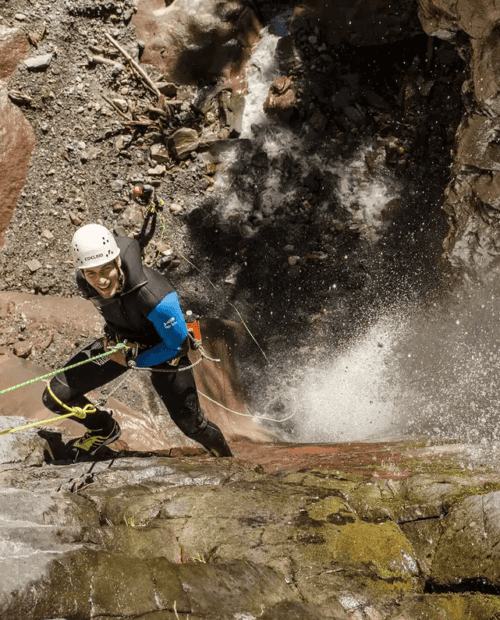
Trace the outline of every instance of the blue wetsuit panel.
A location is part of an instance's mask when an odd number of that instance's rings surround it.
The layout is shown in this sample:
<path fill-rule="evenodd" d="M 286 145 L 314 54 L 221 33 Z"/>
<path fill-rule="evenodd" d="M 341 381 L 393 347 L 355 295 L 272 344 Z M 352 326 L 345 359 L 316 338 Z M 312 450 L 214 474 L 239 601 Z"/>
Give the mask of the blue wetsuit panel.
<path fill-rule="evenodd" d="M 151 349 L 139 355 L 137 359 L 137 367 L 144 367 L 154 366 L 171 359 L 179 353 L 181 344 L 188 335 L 187 328 L 178 299 L 177 293 L 173 292 L 165 297 L 150 313 L 147 318 L 152 322 L 156 330 L 162 339 L 162 342 Z"/>

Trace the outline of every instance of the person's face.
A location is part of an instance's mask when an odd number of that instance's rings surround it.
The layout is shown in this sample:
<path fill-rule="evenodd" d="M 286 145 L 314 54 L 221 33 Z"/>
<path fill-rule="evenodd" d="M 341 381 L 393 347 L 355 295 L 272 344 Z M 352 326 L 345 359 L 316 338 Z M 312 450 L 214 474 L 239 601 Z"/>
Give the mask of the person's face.
<path fill-rule="evenodd" d="M 121 263 L 119 258 L 115 261 L 93 268 L 83 269 L 83 275 L 86 281 L 104 298 L 110 298 L 116 295 L 120 285 L 119 278 L 120 274 L 119 267 Z"/>

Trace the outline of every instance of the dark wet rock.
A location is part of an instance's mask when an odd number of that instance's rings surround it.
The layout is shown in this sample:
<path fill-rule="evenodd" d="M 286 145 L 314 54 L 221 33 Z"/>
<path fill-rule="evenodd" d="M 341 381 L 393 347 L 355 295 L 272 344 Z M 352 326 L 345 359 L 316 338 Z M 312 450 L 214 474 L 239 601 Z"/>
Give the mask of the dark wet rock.
<path fill-rule="evenodd" d="M 389 616 L 387 620 L 406 620 L 415 618 L 429 620 L 462 620 L 468 617 L 478 620 L 491 620 L 497 617 L 499 611 L 498 600 L 497 596 L 490 596 L 474 594 L 435 594 L 437 595 L 416 596 L 402 603 L 397 611 Z"/>
<path fill-rule="evenodd" d="M 500 588 L 499 554 L 500 534 L 500 492 L 496 491 L 486 494 L 480 494 L 467 497 L 443 520 L 443 532 L 438 542 L 432 566 L 431 578 L 436 586 L 456 586 L 471 580 L 481 580 L 495 588 Z"/>
<path fill-rule="evenodd" d="M 397 41 L 415 34 L 419 31 L 419 26 L 417 14 L 417 7 L 413 2 L 406 0 L 395 5 L 387 0 L 376 0 L 368 5 L 363 0 L 347 1 L 331 3 L 323 3 L 316 0 L 307 0 L 294 8 L 290 29 L 293 33 L 301 29 L 309 30 L 316 25 L 321 25 L 326 31 L 327 39 L 330 44 L 338 44 L 342 42 L 348 42 L 353 45 L 373 45 Z"/>
<path fill-rule="evenodd" d="M 296 108 L 297 100 L 297 94 L 293 86 L 293 82 L 291 78 L 286 76 L 282 76 L 275 79 L 271 85 L 269 94 L 264 104 L 264 109 L 268 114 L 277 116 L 285 120 L 290 119 Z"/>
<path fill-rule="evenodd" d="M 495 8 L 492 2 L 487 1 L 481 11 L 477 11 L 474 2 L 464 1 L 451 5 L 440 0 L 426 0 L 420 3 L 419 15 L 424 29 L 428 34 L 455 43 L 459 52 L 469 67 L 472 78 L 464 83 L 463 91 L 468 114 L 464 119 L 457 133 L 457 145 L 453 167 L 453 177 L 448 187 L 443 209 L 450 215 L 450 229 L 444 244 L 446 254 L 453 265 L 461 268 L 474 279 L 486 278 L 499 253 L 496 216 L 489 207 L 496 207 L 494 194 L 494 181 L 488 181 L 488 175 L 494 176 L 500 165 L 496 135 L 499 123 L 498 116 L 500 112 L 500 76 L 498 72 L 498 44 L 495 32 L 496 26 Z M 476 168 L 485 172 L 479 181 Z M 465 43 L 464 34 L 470 37 L 469 43 Z"/>
<path fill-rule="evenodd" d="M 235 445 L 236 460 L 216 460 L 206 456 L 119 456 L 111 460 L 2 468 L 0 472 L 0 544 L 8 553 L 1 583 L 0 614 L 5 620 L 77 617 L 160 617 L 174 620 L 177 614 L 228 620 L 238 617 L 347 619 L 424 617 L 434 603 L 444 619 L 459 620 L 458 610 L 478 611 L 473 617 L 487 618 L 494 599 L 478 595 L 421 595 L 425 579 L 435 587 L 452 587 L 451 574 L 467 579 L 480 575 L 496 585 L 498 558 L 485 547 L 495 541 L 498 531 L 499 475 L 460 469 L 444 477 L 407 472 L 402 482 L 396 470 L 387 471 L 387 479 L 345 472 L 327 466 L 328 458 L 338 459 L 341 453 L 326 446 L 309 447 L 307 467 L 298 468 L 296 447 L 249 446 Z M 398 451 L 418 469 L 437 465 L 426 461 L 426 450 L 399 447 Z M 381 446 L 365 446 L 371 466 L 387 454 Z M 456 446 L 456 456 L 467 463 L 467 451 Z M 434 554 L 435 541 L 440 525 L 444 529 Z M 361 467 L 364 452 L 358 452 Z"/>

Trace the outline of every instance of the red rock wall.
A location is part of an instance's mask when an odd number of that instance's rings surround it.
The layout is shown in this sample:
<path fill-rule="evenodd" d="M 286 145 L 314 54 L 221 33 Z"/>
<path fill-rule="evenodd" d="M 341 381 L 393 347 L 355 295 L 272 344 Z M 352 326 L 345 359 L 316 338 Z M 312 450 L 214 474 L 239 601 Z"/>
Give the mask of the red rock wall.
<path fill-rule="evenodd" d="M 5 245 L 5 234 L 16 206 L 18 197 L 22 190 L 28 169 L 31 154 L 35 145 L 35 136 L 30 124 L 19 109 L 10 100 L 7 93 L 7 82 L 18 64 L 29 51 L 29 45 L 23 30 L 13 28 L 0 30 L 0 179 L 0 246 Z"/>

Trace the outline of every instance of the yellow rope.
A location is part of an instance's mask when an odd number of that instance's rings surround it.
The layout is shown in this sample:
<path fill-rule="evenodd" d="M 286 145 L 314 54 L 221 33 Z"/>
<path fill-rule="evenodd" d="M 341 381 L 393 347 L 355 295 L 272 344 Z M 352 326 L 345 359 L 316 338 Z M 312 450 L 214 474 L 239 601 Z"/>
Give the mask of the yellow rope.
<path fill-rule="evenodd" d="M 0 435 L 4 435 L 17 432 L 23 430 L 40 425 L 54 422 L 74 416 L 83 419 L 89 414 L 96 413 L 96 407 L 89 403 L 82 408 L 78 407 L 69 407 L 57 398 L 48 384 L 47 385 L 47 389 L 52 398 L 61 406 L 69 412 L 68 414 L 64 414 L 53 418 L 40 421 L 16 428 L 3 431 L 0 431 Z"/>

